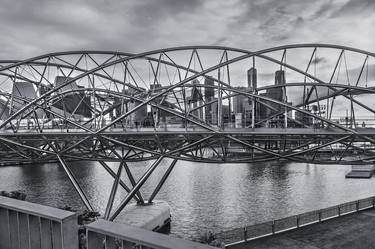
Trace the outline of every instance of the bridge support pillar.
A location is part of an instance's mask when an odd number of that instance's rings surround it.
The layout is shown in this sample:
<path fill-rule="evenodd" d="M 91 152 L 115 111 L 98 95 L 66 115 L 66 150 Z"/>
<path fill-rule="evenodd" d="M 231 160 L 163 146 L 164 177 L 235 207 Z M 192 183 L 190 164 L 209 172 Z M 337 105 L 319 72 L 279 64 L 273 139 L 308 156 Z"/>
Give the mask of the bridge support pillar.
<path fill-rule="evenodd" d="M 170 206 L 167 202 L 160 200 L 155 200 L 150 204 L 149 202 L 141 203 L 132 203 L 127 205 L 121 213 L 116 220 L 116 222 L 123 223 L 141 228 L 152 231 L 157 231 L 169 225 L 171 220 Z"/>
<path fill-rule="evenodd" d="M 165 156 L 160 156 L 149 168 L 144 174 L 133 188 L 127 195 L 116 210 L 115 210 L 114 214 L 110 217 L 110 221 L 112 221 L 116 218 L 129 202 L 138 191 L 143 185 L 152 173 L 160 163 L 164 157 Z"/>

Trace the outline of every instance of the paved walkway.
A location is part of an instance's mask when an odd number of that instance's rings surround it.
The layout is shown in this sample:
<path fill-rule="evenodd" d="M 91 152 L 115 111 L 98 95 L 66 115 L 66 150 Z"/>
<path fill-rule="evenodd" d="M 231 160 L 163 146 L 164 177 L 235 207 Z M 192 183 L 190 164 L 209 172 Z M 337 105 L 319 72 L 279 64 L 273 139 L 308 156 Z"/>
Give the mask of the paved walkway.
<path fill-rule="evenodd" d="M 270 249 L 295 249 L 299 248 L 314 249 L 326 249 L 330 248 L 345 249 L 371 249 L 375 248 L 375 209 L 370 209 L 361 212 L 347 215 L 311 225 L 276 235 L 263 238 L 227 248 L 234 249 L 261 249 L 265 248 Z"/>

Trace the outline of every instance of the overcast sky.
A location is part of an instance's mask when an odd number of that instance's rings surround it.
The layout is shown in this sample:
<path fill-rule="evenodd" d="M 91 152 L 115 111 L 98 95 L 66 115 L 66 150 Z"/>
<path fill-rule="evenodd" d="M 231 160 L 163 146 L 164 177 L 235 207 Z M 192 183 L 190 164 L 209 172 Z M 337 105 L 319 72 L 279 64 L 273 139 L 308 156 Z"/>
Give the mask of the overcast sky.
<path fill-rule="evenodd" d="M 80 1 L 66 0 L 0 0 L 0 59 L 20 59 L 53 51 L 72 50 L 88 50 L 92 49 L 131 52 L 139 52 L 159 48 L 184 45 L 221 45 L 254 50 L 291 43 L 307 43 L 314 42 L 342 44 L 375 52 L 375 0 L 318 0 L 314 1 L 292 0 L 206 0 L 98 0 L 84 0 Z"/>

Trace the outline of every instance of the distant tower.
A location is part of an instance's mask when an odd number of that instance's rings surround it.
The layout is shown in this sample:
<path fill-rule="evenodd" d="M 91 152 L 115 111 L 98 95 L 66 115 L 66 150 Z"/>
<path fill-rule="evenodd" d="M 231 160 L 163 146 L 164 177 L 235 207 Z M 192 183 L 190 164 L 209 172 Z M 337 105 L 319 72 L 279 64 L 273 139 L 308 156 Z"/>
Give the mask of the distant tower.
<path fill-rule="evenodd" d="M 277 92 L 277 96 L 275 99 L 279 100 L 285 103 L 287 102 L 286 90 L 285 83 L 286 85 L 285 72 L 284 70 L 279 70 L 275 72 L 275 85 L 284 85 L 283 87 L 277 88 L 276 87 Z M 287 114 L 287 109 L 285 106 L 284 121 L 284 126 L 286 129 L 288 125 Z M 279 108 L 281 108 L 280 106 Z"/>
<path fill-rule="evenodd" d="M 202 100 L 202 95 L 200 87 L 196 85 L 198 85 L 200 84 L 199 80 L 195 79 L 192 82 L 193 87 L 192 88 L 190 99 L 190 103 L 192 104 L 191 108 L 193 109 L 197 108 L 196 110 L 192 112 L 192 113 L 200 119 L 203 119 L 203 107 L 199 107 L 203 105 Z"/>
<path fill-rule="evenodd" d="M 285 76 L 285 71 L 283 70 L 279 70 L 275 72 L 275 85 L 282 85 L 286 83 Z"/>
<path fill-rule="evenodd" d="M 255 67 L 255 57 L 253 57 L 253 67 L 250 68 L 247 72 L 247 78 L 248 88 L 251 89 L 253 94 L 257 94 L 257 71 Z M 260 118 L 257 116 L 259 112 L 258 110 L 257 112 L 257 104 L 256 102 L 253 98 L 248 101 L 251 106 L 251 127 L 254 128 L 255 126 L 255 120 Z"/>
<path fill-rule="evenodd" d="M 285 71 L 283 70 L 279 70 L 275 72 L 275 85 L 285 85 L 286 83 L 285 75 Z M 279 98 L 275 98 L 281 101 L 286 102 L 286 91 L 285 87 L 281 87 L 283 88 L 276 88 L 279 90 L 277 90 L 281 96 Z"/>
<path fill-rule="evenodd" d="M 248 87 L 252 89 L 253 89 L 254 92 L 257 88 L 257 72 L 256 68 L 253 67 L 251 68 L 247 71 L 247 79 Z"/>
<path fill-rule="evenodd" d="M 206 77 L 205 80 L 204 85 L 206 86 L 204 92 L 204 98 L 206 103 L 207 103 L 214 100 L 215 89 L 214 88 L 214 80 L 210 77 Z M 205 121 L 210 124 L 214 123 L 213 122 L 213 104 L 210 104 L 205 106 Z"/>

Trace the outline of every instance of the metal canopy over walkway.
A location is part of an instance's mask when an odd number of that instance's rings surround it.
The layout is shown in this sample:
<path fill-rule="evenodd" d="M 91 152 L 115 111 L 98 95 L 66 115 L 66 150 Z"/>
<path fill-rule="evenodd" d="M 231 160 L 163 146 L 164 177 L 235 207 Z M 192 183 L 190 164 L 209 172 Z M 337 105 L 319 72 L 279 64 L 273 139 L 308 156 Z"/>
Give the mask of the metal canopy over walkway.
<path fill-rule="evenodd" d="M 41 163 L 55 160 L 61 163 L 87 207 L 91 210 L 91 205 L 76 180 L 67 162 L 71 160 L 97 160 L 114 179 L 105 217 L 113 220 L 132 198 L 141 203 L 146 201 L 139 190 L 163 158 L 173 158 L 172 163 L 148 200 L 152 202 L 178 160 L 220 163 L 233 162 L 254 162 L 274 160 L 288 160 L 317 163 L 366 164 L 375 160 L 375 107 L 371 97 L 375 92 L 375 54 L 354 48 L 325 44 L 296 44 L 253 51 L 217 46 L 192 46 L 163 49 L 135 54 L 105 51 L 76 51 L 51 53 L 24 60 L 0 60 L 0 164 L 24 163 Z M 128 161 L 156 160 L 137 182 L 128 167 Z M 112 215 L 112 207 L 118 184 L 129 193 Z M 132 186 L 128 186 L 119 178 L 124 168 Z M 117 173 L 107 165 L 108 160 L 119 162 Z"/>

